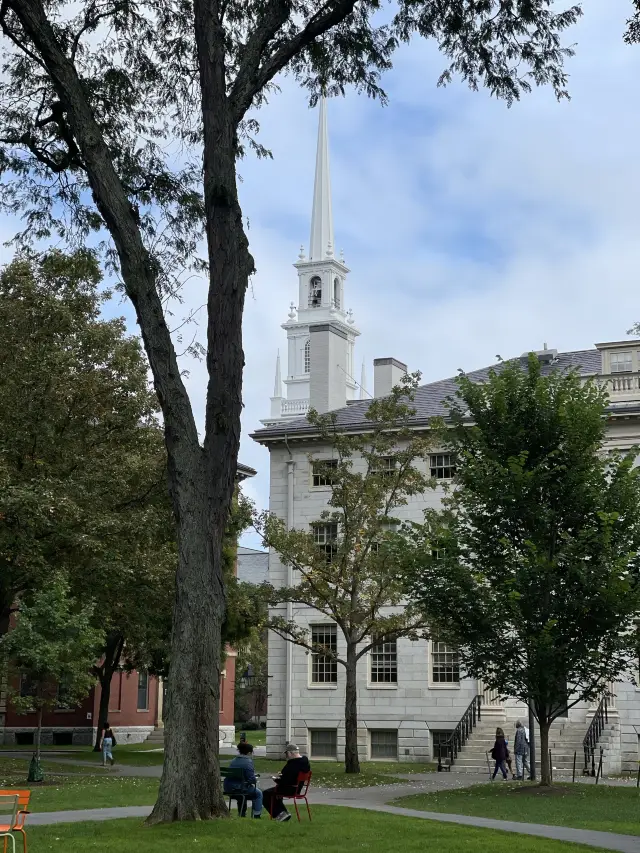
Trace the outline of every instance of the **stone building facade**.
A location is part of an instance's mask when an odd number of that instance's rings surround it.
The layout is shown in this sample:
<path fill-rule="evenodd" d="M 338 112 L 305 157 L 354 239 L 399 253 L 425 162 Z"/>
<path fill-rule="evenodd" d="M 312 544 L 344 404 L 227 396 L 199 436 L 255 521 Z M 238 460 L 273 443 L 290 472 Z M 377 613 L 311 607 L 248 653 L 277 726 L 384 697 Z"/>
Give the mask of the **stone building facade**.
<path fill-rule="evenodd" d="M 319 265 L 335 265 L 322 247 L 333 248 L 333 222 L 331 213 L 325 104 L 321 108 L 313 208 L 310 260 L 295 264 L 299 279 L 299 306 L 289 316 L 304 318 L 304 328 L 296 327 L 296 344 L 290 345 L 287 377 L 295 379 L 296 401 L 290 406 L 282 393 L 279 358 L 271 412 L 253 438 L 270 449 L 270 510 L 292 527 L 308 530 L 326 508 L 330 490 L 314 475 L 313 460 L 330 457 L 330 448 L 322 444 L 303 415 L 311 406 L 321 412 L 335 411 L 338 428 L 347 431 L 367 430 L 365 415 L 368 404 L 364 366 L 360 384 L 354 380 L 352 345 L 356 334 L 349 335 L 351 314 L 344 314 L 346 273 L 341 280 L 339 305 L 315 299 Z M 472 701 L 480 696 L 486 736 L 498 724 L 512 728 L 517 718 L 526 716 L 526 708 L 514 700 L 502 702 L 460 671 L 456 649 L 437 643 L 402 639 L 371 652 L 358 664 L 359 748 L 362 758 L 421 761 L 437 757 L 439 745 L 447 739 Z M 278 756 L 285 741 L 292 739 L 314 758 L 338 758 L 344 751 L 344 669 L 270 634 L 269 643 L 269 693 L 267 755 Z M 610 397 L 606 445 L 624 450 L 640 444 L 640 340 L 596 344 L 593 349 L 564 353 L 546 347 L 537 353 L 544 371 L 575 369 L 585 378 L 594 376 L 607 387 Z M 606 772 L 635 772 L 640 755 L 640 673 L 634 660 L 611 689 L 607 726 L 600 740 Z M 596 708 L 583 702 L 575 706 L 552 729 L 553 762 L 561 769 L 573 758 L 574 746 L 580 757 L 582 741 Z M 437 488 L 415 497 L 394 514 L 401 518 L 421 520 L 424 509 L 440 505 L 444 486 L 455 474 L 455 458 L 435 448 L 427 463 Z M 444 414 L 443 400 L 456 391 L 453 378 L 422 386 L 416 395 L 414 429 L 427 431 L 430 418 Z M 306 626 L 318 642 L 334 644 L 341 652 L 341 634 L 327 618 L 308 608 L 287 604 L 273 611 Z M 374 361 L 374 397 L 385 396 L 408 369 L 400 360 L 383 357 Z M 276 586 L 292 584 L 293 576 L 272 551 L 269 556 L 269 580 Z M 468 374 L 479 382 L 487 376 L 488 368 Z M 291 342 L 292 324 L 283 325 Z M 360 400 L 355 399 L 358 384 Z"/>

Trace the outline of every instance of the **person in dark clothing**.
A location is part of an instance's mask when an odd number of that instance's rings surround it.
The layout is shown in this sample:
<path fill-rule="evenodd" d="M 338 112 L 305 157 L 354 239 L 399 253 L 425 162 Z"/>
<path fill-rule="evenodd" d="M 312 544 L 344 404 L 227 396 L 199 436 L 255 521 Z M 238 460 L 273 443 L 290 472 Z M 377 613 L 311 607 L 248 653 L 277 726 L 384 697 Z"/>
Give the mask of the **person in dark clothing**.
<path fill-rule="evenodd" d="M 274 778 L 276 786 L 263 791 L 263 801 L 266 811 L 273 814 L 274 819 L 282 822 L 290 820 L 291 817 L 278 795 L 292 795 L 300 792 L 301 786 L 298 782 L 298 774 L 310 772 L 310 764 L 307 756 L 301 756 L 298 746 L 289 742 L 285 748 L 285 755 L 287 762 L 278 776 Z"/>
<path fill-rule="evenodd" d="M 262 802 L 262 792 L 257 786 L 257 778 L 254 767 L 253 758 L 253 746 L 245 741 L 237 745 L 238 755 L 231 761 L 229 768 L 242 771 L 242 779 L 226 777 L 224 781 L 224 793 L 230 795 L 236 794 L 245 796 L 245 801 L 238 800 L 238 809 L 241 817 L 246 817 L 247 801 L 252 802 L 252 817 L 257 819 L 261 818 Z M 241 806 L 244 801 L 244 807 Z"/>
<path fill-rule="evenodd" d="M 492 750 L 491 755 L 495 762 L 495 766 L 493 774 L 491 778 L 494 780 L 499 770 L 501 771 L 505 781 L 509 779 L 506 766 L 506 762 L 509 757 L 509 753 L 503 730 L 497 727 L 496 734 L 496 739 Z"/>

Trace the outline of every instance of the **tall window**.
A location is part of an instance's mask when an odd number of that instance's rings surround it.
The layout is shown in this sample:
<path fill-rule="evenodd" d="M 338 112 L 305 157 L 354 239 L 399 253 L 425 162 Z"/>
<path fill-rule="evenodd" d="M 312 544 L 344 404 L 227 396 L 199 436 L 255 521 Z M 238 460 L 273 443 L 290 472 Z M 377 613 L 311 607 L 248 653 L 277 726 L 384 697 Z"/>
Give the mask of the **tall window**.
<path fill-rule="evenodd" d="M 337 523 L 320 523 L 312 525 L 315 544 L 324 552 L 327 563 L 333 563 L 337 549 L 337 543 L 338 527 Z"/>
<path fill-rule="evenodd" d="M 371 683 L 397 684 L 397 644 L 396 640 L 383 640 L 372 647 L 370 655 L 371 667 L 370 678 Z"/>
<path fill-rule="evenodd" d="M 310 373 L 311 361 L 310 343 L 310 339 L 307 339 L 304 346 L 304 373 Z"/>
<path fill-rule="evenodd" d="M 314 276 L 311 280 L 309 286 L 309 307 L 320 307 L 322 300 L 322 283 L 320 277 Z"/>
<path fill-rule="evenodd" d="M 331 758 L 335 759 L 337 756 L 337 729 L 316 729 L 310 731 L 311 758 Z"/>
<path fill-rule="evenodd" d="M 628 351 L 615 353 L 611 353 L 611 373 L 625 373 L 632 372 L 632 354 Z"/>
<path fill-rule="evenodd" d="M 334 280 L 334 305 L 338 310 L 341 306 L 340 297 L 340 280 L 336 277 Z"/>
<path fill-rule="evenodd" d="M 397 760 L 398 754 L 398 734 L 397 730 L 370 730 L 370 736 L 371 758 L 388 759 L 392 759 Z"/>
<path fill-rule="evenodd" d="M 455 476 L 456 470 L 456 461 L 455 454 L 446 453 L 444 454 L 434 454 L 430 455 L 430 469 L 431 477 L 441 480 L 451 479 Z"/>
<path fill-rule="evenodd" d="M 337 684 L 337 661 L 333 656 L 319 652 L 313 652 L 311 666 L 311 684 Z M 311 626 L 311 640 L 313 646 L 320 646 L 330 652 L 337 653 L 337 629 L 335 624 Z"/>
<path fill-rule="evenodd" d="M 432 679 L 433 683 L 447 684 L 458 684 L 460 680 L 460 673 L 458 649 L 443 642 L 435 641 L 432 644 Z"/>
<path fill-rule="evenodd" d="M 148 710 L 148 690 L 149 684 L 148 673 L 144 672 L 139 672 L 138 675 L 137 704 L 137 710 Z"/>
<path fill-rule="evenodd" d="M 337 467 L 339 461 L 331 459 L 332 460 L 314 460 L 312 463 L 312 482 L 314 487 L 319 487 L 332 486 L 334 482 L 333 473 Z"/>

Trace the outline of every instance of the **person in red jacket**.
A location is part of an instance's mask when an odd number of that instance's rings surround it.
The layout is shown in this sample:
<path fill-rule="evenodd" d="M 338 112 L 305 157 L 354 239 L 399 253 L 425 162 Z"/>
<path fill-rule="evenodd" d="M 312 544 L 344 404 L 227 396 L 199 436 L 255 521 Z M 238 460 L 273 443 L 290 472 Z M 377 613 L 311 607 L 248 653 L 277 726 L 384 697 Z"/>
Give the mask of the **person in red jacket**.
<path fill-rule="evenodd" d="M 267 812 L 271 813 L 275 819 L 282 822 L 290 820 L 291 816 L 288 812 L 278 794 L 291 795 L 299 792 L 301 787 L 298 783 L 298 774 L 310 772 L 310 764 L 307 756 L 301 755 L 297 745 L 288 742 L 284 752 L 287 761 L 279 775 L 273 778 L 277 785 L 263 791 L 263 802 Z"/>

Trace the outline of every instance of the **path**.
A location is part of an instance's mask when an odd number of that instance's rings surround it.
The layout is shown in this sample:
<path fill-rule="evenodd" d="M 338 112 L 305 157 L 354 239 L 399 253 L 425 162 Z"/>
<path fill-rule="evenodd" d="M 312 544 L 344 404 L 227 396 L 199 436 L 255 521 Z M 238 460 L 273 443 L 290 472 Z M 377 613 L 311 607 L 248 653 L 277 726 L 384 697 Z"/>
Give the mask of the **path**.
<path fill-rule="evenodd" d="M 427 812 L 387 805 L 387 801 L 420 791 L 425 791 L 447 788 L 462 787 L 463 779 L 439 774 L 439 778 L 416 782 L 412 785 L 402 784 L 356 789 L 330 790 L 316 790 L 311 805 L 328 805 L 362 809 L 416 818 L 529 835 L 569 842 L 625 853 L 640 853 L 640 836 L 630 836 L 592 830 L 585 830 L 556 826 L 512 822 L 479 817 Z M 97 809 L 30 814 L 29 824 L 35 826 L 92 821 L 101 821 L 122 818 L 145 818 L 151 811 L 151 807 L 124 807 L 118 808 Z M 482 780 L 476 778 L 475 784 Z"/>

